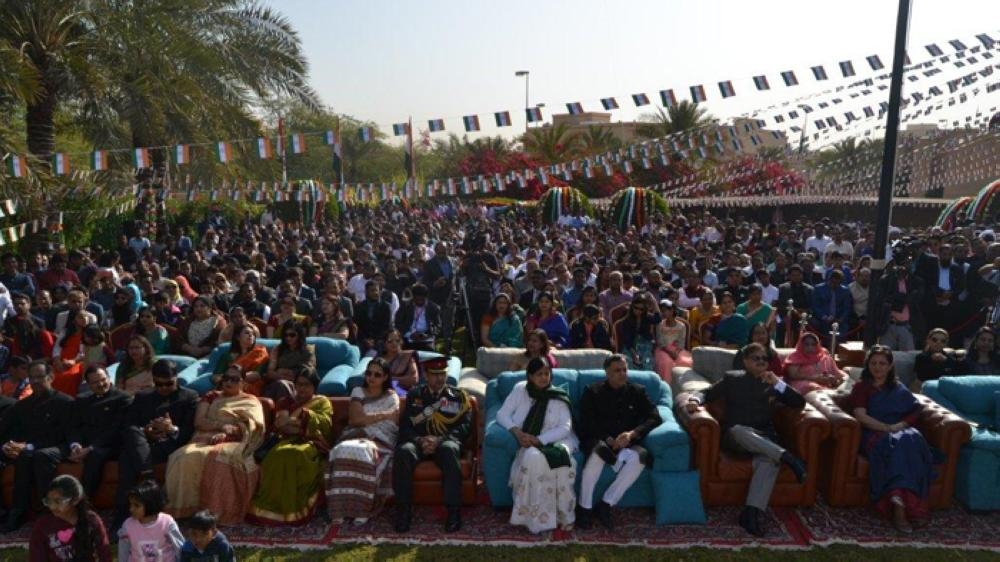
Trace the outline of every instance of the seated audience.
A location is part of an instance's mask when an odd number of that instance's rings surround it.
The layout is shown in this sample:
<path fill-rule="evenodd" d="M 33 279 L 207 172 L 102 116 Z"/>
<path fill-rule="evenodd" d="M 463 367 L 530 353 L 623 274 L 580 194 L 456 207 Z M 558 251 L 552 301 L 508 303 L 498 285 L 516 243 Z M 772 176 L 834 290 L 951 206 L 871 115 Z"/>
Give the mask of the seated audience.
<path fill-rule="evenodd" d="M 996 339 L 994 330 L 987 325 L 977 330 L 972 339 L 963 364 L 963 374 L 986 375 L 1000 375 L 1000 355 L 996 350 Z"/>
<path fill-rule="evenodd" d="M 499 293 L 493 300 L 490 310 L 483 318 L 480 332 L 483 346 L 488 347 L 513 347 L 518 348 L 523 347 L 523 327 L 520 319 L 514 311 L 510 297 L 504 293 Z"/>
<path fill-rule="evenodd" d="M 957 358 L 954 352 L 944 349 L 950 339 L 947 331 L 941 328 L 934 328 L 927 335 L 924 348 L 915 358 L 914 372 L 916 377 L 911 390 L 918 392 L 923 382 L 938 379 L 944 376 L 953 376 L 965 374 L 963 362 Z"/>
<path fill-rule="evenodd" d="M 838 367 L 833 357 L 821 344 L 819 336 L 811 332 L 803 332 L 800 337 L 795 349 L 784 361 L 785 381 L 803 396 L 815 390 L 826 388 L 831 389 L 839 387 L 847 378 L 847 374 Z"/>
<path fill-rule="evenodd" d="M 131 395 L 135 394 L 142 390 L 154 387 L 153 381 L 152 366 L 157 361 L 151 345 L 143 336 L 136 335 L 130 339 L 127 349 L 127 354 L 118 366 L 116 373 L 115 386 Z"/>
<path fill-rule="evenodd" d="M 264 374 L 270 357 L 266 347 L 257 343 L 257 330 L 252 324 L 244 323 L 242 327 L 234 332 L 230 345 L 229 352 L 221 355 L 216 365 L 213 376 L 213 387 L 220 388 L 221 378 L 230 365 L 237 365 L 242 369 L 244 391 L 255 396 L 262 396 L 265 384 Z"/>
<path fill-rule="evenodd" d="M 677 318 L 677 305 L 672 301 L 666 299 L 659 302 L 659 310 L 661 319 L 655 330 L 656 342 L 654 362 L 656 372 L 668 383 L 672 380 L 672 368 L 677 367 L 688 367 L 692 365 L 692 358 L 690 352 L 687 348 L 688 332 L 688 325 Z"/>
<path fill-rule="evenodd" d="M 528 316 L 525 322 L 525 330 L 529 333 L 534 330 L 539 329 L 544 331 L 548 339 L 554 347 L 559 348 L 565 347 L 568 342 L 569 328 L 565 317 L 556 309 L 556 302 L 552 293 L 543 291 L 535 303 L 535 311 Z"/>
<path fill-rule="evenodd" d="M 528 362 L 535 357 L 542 357 L 548 362 L 551 368 L 558 368 L 558 362 L 551 352 L 551 344 L 545 331 L 540 329 L 535 329 L 528 332 L 525 339 L 526 343 L 525 352 L 517 356 L 513 361 L 511 366 L 511 370 L 521 370 L 525 369 Z"/>
<path fill-rule="evenodd" d="M 289 322 L 282 327 L 282 337 L 281 342 L 271 350 L 263 387 L 262 395 L 276 400 L 294 395 L 294 389 L 292 382 L 297 374 L 305 369 L 316 369 L 315 347 L 311 344 L 306 343 L 306 329 L 301 323 Z"/>
<path fill-rule="evenodd" d="M 403 336 L 398 330 L 393 330 L 387 335 L 383 352 L 379 357 L 385 361 L 391 378 L 393 388 L 399 397 L 405 397 L 408 391 L 419 383 L 418 355 L 416 351 L 403 349 Z"/>
<path fill-rule="evenodd" d="M 606 320 L 601 317 L 601 308 L 596 304 L 591 303 L 584 305 L 582 313 L 570 326 L 569 349 L 603 349 L 611 351 L 613 347 L 611 336 L 611 329 Z"/>

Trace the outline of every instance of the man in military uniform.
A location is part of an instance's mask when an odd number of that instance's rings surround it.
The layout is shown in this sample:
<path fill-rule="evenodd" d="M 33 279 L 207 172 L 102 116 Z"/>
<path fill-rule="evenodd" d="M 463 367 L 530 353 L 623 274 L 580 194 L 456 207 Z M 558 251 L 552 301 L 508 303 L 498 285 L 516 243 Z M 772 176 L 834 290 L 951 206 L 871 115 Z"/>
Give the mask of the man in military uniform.
<path fill-rule="evenodd" d="M 462 478 L 460 460 L 462 446 L 471 430 L 471 400 L 464 391 L 447 385 L 447 357 L 440 357 L 423 362 L 426 382 L 412 389 L 407 396 L 406 407 L 401 418 L 398 438 L 393 460 L 393 485 L 397 507 L 395 530 L 401 533 L 410 530 L 412 514 L 413 471 L 420 460 L 431 459 L 440 467 L 443 477 L 444 503 L 448 511 L 445 532 L 455 532 L 461 528 L 460 506 L 462 502 L 461 493 Z"/>

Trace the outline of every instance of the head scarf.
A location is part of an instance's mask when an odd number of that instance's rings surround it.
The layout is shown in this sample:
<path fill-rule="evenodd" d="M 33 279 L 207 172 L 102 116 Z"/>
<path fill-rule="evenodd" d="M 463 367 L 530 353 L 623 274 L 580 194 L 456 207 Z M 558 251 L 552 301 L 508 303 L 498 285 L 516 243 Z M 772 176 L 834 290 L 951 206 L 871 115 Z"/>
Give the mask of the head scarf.
<path fill-rule="evenodd" d="M 822 345 L 821 340 L 818 335 L 810 332 L 803 332 L 800 336 L 794 351 L 786 358 L 784 364 L 786 367 L 790 365 L 816 365 L 829 356 L 828 352 Z M 808 353 L 805 349 L 804 342 L 806 338 L 813 338 L 817 341 L 817 346 L 813 353 Z"/>

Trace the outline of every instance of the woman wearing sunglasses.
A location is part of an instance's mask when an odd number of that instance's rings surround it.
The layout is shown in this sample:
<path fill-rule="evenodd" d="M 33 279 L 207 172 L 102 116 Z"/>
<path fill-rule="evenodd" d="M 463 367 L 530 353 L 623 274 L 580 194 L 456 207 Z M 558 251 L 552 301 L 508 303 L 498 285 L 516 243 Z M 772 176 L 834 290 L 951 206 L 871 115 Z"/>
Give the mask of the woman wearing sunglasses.
<path fill-rule="evenodd" d="M 330 518 L 336 522 L 350 517 L 357 526 L 363 524 L 379 512 L 385 501 L 392 493 L 392 471 L 388 470 L 398 435 L 399 398 L 393 390 L 389 366 L 385 360 L 375 357 L 366 366 L 363 386 L 355 387 L 351 392 L 347 427 L 331 452 L 327 479 L 327 504 Z"/>
<path fill-rule="evenodd" d="M 292 396 L 295 392 L 292 382 L 297 374 L 304 369 L 316 369 L 316 359 L 314 346 L 306 343 L 307 328 L 302 324 L 294 321 L 288 321 L 281 327 L 281 343 L 275 347 L 271 351 L 262 395 L 276 400 Z"/>
<path fill-rule="evenodd" d="M 918 392 L 924 381 L 935 380 L 945 376 L 952 376 L 964 374 L 963 365 L 952 350 L 945 349 L 949 341 L 950 335 L 944 328 L 934 328 L 927 335 L 924 348 L 915 358 L 914 372 L 917 377 L 911 386 L 911 391 Z"/>

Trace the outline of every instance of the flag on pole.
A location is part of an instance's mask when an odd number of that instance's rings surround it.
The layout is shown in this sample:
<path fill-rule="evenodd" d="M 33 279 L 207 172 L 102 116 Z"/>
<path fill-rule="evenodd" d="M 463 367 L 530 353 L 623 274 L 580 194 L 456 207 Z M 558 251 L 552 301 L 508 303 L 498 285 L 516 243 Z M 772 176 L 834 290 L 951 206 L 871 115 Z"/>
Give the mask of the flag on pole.
<path fill-rule="evenodd" d="M 529 123 L 541 121 L 542 117 L 541 108 L 537 107 L 531 108 L 526 108 L 526 118 Z"/>
<path fill-rule="evenodd" d="M 760 75 L 752 78 L 756 87 L 758 91 L 769 90 L 770 88 L 769 83 L 765 75 Z"/>
<path fill-rule="evenodd" d="M 471 132 L 480 131 L 480 126 L 479 119 L 477 115 L 469 115 L 467 116 L 463 116 L 463 122 L 466 132 Z"/>
<path fill-rule="evenodd" d="M 827 80 L 828 78 L 827 74 L 823 66 L 815 66 L 811 68 L 813 73 L 816 80 L 819 81 Z"/>
<path fill-rule="evenodd" d="M 431 132 L 440 132 L 445 130 L 445 127 L 443 119 L 433 119 L 428 121 L 428 127 Z"/>
<path fill-rule="evenodd" d="M 662 105 L 668 108 L 677 106 L 677 99 L 672 89 L 667 89 L 665 90 L 660 90 L 659 93 L 661 100 Z"/>
<path fill-rule="evenodd" d="M 370 142 L 373 138 L 373 132 L 371 127 L 360 127 L 358 133 L 360 141 L 365 143 Z"/>
<path fill-rule="evenodd" d="M 66 153 L 54 153 L 52 157 L 52 168 L 55 175 L 60 176 L 69 174 L 70 170 L 70 164 L 68 156 Z"/>
<path fill-rule="evenodd" d="M 216 149 L 217 153 L 217 157 L 220 163 L 228 163 L 234 159 L 234 155 L 232 147 L 230 143 L 222 141 L 218 141 Z"/>
<path fill-rule="evenodd" d="M 394 123 L 393 126 L 393 132 L 394 136 L 402 136 L 407 134 L 407 123 Z"/>
<path fill-rule="evenodd" d="M 798 81 L 795 75 L 794 71 L 787 71 L 781 72 L 781 76 L 786 86 L 793 86 L 798 85 Z"/>
<path fill-rule="evenodd" d="M 566 104 L 567 110 L 570 115 L 578 115 L 583 113 L 582 103 L 578 102 L 571 102 Z"/>
<path fill-rule="evenodd" d="M 323 133 L 323 144 L 327 146 L 332 146 L 336 141 L 334 131 L 328 130 Z"/>
<path fill-rule="evenodd" d="M 867 57 L 866 56 L 866 60 L 874 71 L 882 70 L 884 66 L 880 59 L 878 55 L 872 55 Z"/>
<path fill-rule="evenodd" d="M 839 66 L 844 78 L 855 76 L 856 74 L 854 69 L 853 64 L 850 60 L 839 62 Z"/>
<path fill-rule="evenodd" d="M 735 96 L 735 91 L 733 87 L 732 82 L 727 80 L 726 81 L 719 82 L 719 86 L 720 92 L 723 98 Z"/>
<path fill-rule="evenodd" d="M 925 48 L 932 57 L 939 57 L 944 55 L 943 50 L 937 45 L 932 43 L 925 46 Z"/>
<path fill-rule="evenodd" d="M 333 145 L 333 151 L 332 163 L 335 176 L 336 182 L 342 186 L 344 181 L 343 166 L 343 155 L 340 123 L 338 119 L 335 131 L 335 142 Z"/>
<path fill-rule="evenodd" d="M 175 160 L 178 165 L 190 164 L 191 160 L 190 153 L 190 145 L 184 144 L 179 144 L 175 146 Z"/>
<path fill-rule="evenodd" d="M 149 156 L 149 152 L 147 148 L 136 148 L 133 152 L 133 161 L 134 167 L 138 169 L 150 167 L 151 163 Z"/>
<path fill-rule="evenodd" d="M 706 96 L 705 91 L 702 85 L 696 85 L 690 87 L 691 96 L 694 103 L 700 103 L 706 101 Z M 721 89 L 721 82 L 720 87 Z"/>
<path fill-rule="evenodd" d="M 108 169 L 108 153 L 105 149 L 92 152 L 91 157 L 91 166 L 94 171 L 104 171 Z"/>
<path fill-rule="evenodd" d="M 300 133 L 294 133 L 289 136 L 289 145 L 290 149 L 293 154 L 301 154 L 306 152 L 306 143 L 304 134 Z"/>
<path fill-rule="evenodd" d="M 610 97 L 608 98 L 602 98 L 601 101 L 602 105 L 605 110 L 609 110 L 618 109 L 619 105 L 614 97 Z"/>
<path fill-rule="evenodd" d="M 273 149 L 272 144 L 270 138 L 266 137 L 261 137 L 257 139 L 257 146 L 259 158 L 264 159 L 270 159 L 274 157 Z"/>
<path fill-rule="evenodd" d="M 647 105 L 650 103 L 648 97 L 645 93 L 638 93 L 632 95 L 633 102 L 637 107 Z"/>
<path fill-rule="evenodd" d="M 7 165 L 8 175 L 17 178 L 25 177 L 27 171 L 26 160 L 25 156 L 13 155 L 13 154 L 8 157 Z"/>
<path fill-rule="evenodd" d="M 406 141 L 404 145 L 404 166 L 407 176 L 407 184 L 408 184 L 415 180 L 415 162 L 413 150 L 412 119 L 406 125 L 407 134 L 406 135 Z"/>
<path fill-rule="evenodd" d="M 509 111 L 501 111 L 494 113 L 497 128 L 498 127 L 504 127 L 511 126 L 511 119 Z"/>
<path fill-rule="evenodd" d="M 957 39 L 954 40 L 950 40 L 949 43 L 957 52 L 964 51 L 967 49 L 966 45 L 961 41 Z"/>
<path fill-rule="evenodd" d="M 988 34 L 979 34 L 975 36 L 983 45 L 987 49 L 992 49 L 996 41 L 991 38 Z"/>

